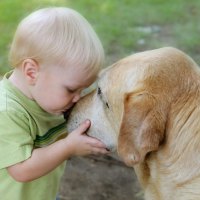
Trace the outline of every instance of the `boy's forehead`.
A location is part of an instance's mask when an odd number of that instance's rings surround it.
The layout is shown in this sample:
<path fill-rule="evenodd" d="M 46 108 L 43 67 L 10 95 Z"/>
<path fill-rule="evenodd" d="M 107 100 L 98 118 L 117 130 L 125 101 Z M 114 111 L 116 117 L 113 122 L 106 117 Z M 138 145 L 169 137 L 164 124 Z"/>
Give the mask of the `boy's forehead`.
<path fill-rule="evenodd" d="M 81 78 L 79 84 L 80 82 L 80 86 L 88 87 L 89 86 L 96 81 L 97 77 L 97 75 L 91 75 L 93 74 L 89 75 L 86 77 L 82 79 Z"/>
<path fill-rule="evenodd" d="M 98 75 L 98 71 L 91 69 L 93 68 L 89 69 L 88 68 L 81 66 L 83 67 L 77 66 L 79 67 L 74 66 L 73 67 L 69 67 L 67 71 L 67 73 L 72 74 L 75 76 L 89 80 L 96 80 L 96 79 Z"/>
<path fill-rule="evenodd" d="M 90 73 L 86 73 L 79 70 L 74 70 L 76 71 L 69 72 L 64 75 L 64 80 L 67 85 L 73 87 L 74 89 L 74 87 L 78 88 L 83 87 L 87 87 L 92 84 L 92 83 L 96 81 L 97 77 L 97 74 Z"/>

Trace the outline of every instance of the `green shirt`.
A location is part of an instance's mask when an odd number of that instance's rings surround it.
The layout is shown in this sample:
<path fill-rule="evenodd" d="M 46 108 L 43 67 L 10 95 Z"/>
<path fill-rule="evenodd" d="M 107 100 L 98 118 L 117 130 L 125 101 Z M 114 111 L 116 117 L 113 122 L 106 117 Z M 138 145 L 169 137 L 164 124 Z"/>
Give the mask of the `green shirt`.
<path fill-rule="evenodd" d="M 48 113 L 41 109 L 35 101 L 29 99 L 20 91 L 14 86 L 11 83 L 8 79 L 11 73 L 7 73 L 0 83 L 0 199 L 7 200 L 55 200 L 56 194 L 58 191 L 60 179 L 64 171 L 64 163 L 49 174 L 31 182 L 27 183 L 20 183 L 15 181 L 8 173 L 6 169 L 7 167 L 23 161 L 30 157 L 33 149 L 46 146 L 54 142 L 60 138 L 66 136 L 66 124 L 64 118 L 61 116 L 56 116 Z"/>

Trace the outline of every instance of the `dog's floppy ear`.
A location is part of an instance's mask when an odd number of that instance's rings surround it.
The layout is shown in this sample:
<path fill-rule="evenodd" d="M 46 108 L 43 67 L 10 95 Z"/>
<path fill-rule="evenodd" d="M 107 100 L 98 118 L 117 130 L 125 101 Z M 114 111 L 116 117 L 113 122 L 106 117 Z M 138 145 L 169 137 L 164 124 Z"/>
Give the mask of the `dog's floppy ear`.
<path fill-rule="evenodd" d="M 124 112 L 122 122 L 118 139 L 118 151 L 119 155 L 124 161 L 128 166 L 132 166 L 135 164 L 143 161 L 145 157 L 149 152 L 157 150 L 162 139 L 163 139 L 165 127 L 167 111 L 166 110 L 166 106 L 162 105 L 162 102 L 155 96 L 144 91 L 145 92 L 135 92 L 126 94 L 124 100 Z"/>

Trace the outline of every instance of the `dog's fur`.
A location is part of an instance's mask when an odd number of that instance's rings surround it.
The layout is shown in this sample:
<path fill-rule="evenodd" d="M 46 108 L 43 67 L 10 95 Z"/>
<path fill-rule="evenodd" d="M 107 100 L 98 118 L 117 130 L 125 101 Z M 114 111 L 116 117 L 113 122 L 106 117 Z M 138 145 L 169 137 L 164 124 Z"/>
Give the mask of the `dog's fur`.
<path fill-rule="evenodd" d="M 85 119 L 90 119 L 92 123 L 91 127 L 88 131 L 89 135 L 96 137 L 103 141 L 110 149 L 117 149 L 118 153 L 127 165 L 134 167 L 137 176 L 144 190 L 146 200 L 200 200 L 200 71 L 196 63 L 188 56 L 175 48 L 167 47 L 164 48 L 138 53 L 121 60 L 105 70 L 100 74 L 98 82 L 98 89 L 87 95 L 76 105 L 68 121 L 69 131 L 73 130 L 77 125 Z"/>

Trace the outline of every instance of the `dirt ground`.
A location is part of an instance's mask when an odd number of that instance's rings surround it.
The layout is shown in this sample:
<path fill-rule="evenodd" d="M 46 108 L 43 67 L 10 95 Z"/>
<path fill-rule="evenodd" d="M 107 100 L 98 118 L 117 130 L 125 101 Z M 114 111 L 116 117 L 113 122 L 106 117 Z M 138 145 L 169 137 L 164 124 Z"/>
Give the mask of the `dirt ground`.
<path fill-rule="evenodd" d="M 126 166 L 117 158 L 112 156 L 108 156 L 96 157 L 91 156 L 89 157 L 77 157 L 70 160 L 67 162 L 65 173 L 63 177 L 60 189 L 60 195 L 59 193 L 60 200 L 143 200 L 141 191 L 135 175 L 133 169 Z"/>

